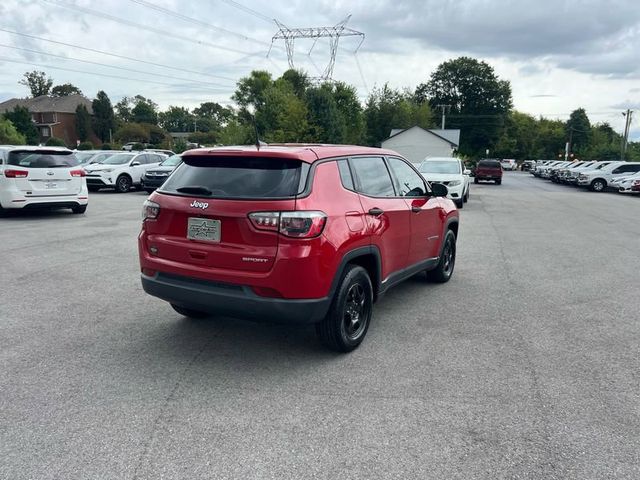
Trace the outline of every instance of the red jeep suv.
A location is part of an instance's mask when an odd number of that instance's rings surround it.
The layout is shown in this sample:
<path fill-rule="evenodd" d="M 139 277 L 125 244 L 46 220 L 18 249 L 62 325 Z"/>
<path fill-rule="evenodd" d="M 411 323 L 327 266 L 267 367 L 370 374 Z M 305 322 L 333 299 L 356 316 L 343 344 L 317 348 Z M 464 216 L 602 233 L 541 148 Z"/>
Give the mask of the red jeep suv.
<path fill-rule="evenodd" d="M 346 352 L 358 347 L 367 332 L 374 302 L 387 290 L 408 277 L 424 271 L 436 282 L 448 282 L 454 268 L 459 216 L 443 185 L 429 185 L 412 165 L 393 151 L 365 147 L 320 145 L 271 145 L 263 147 L 230 147 L 187 151 L 171 177 L 144 203 L 142 230 L 138 238 L 143 290 L 170 303 L 178 313 L 192 318 L 216 314 L 256 320 L 315 324 L 319 338 L 331 349 Z"/>

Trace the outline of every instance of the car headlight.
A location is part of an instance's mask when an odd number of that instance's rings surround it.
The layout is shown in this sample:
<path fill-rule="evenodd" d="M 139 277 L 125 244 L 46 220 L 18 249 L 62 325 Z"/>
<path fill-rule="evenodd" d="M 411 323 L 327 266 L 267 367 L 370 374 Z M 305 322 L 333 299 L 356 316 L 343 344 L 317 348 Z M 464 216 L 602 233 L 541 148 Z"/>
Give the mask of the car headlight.
<path fill-rule="evenodd" d="M 461 181 L 457 180 L 453 180 L 448 183 L 448 186 L 457 186 L 461 184 Z"/>

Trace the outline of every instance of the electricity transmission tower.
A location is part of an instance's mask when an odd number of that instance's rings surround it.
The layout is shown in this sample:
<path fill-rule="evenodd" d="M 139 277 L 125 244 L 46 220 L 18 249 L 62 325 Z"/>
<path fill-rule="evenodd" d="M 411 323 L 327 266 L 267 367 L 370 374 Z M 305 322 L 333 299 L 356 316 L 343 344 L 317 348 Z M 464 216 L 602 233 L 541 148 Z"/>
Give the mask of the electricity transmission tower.
<path fill-rule="evenodd" d="M 314 39 L 313 44 L 308 53 L 309 57 L 319 38 L 328 38 L 330 58 L 328 63 L 321 75 L 317 80 L 321 81 L 331 81 L 335 64 L 337 51 L 340 38 L 350 36 L 356 36 L 361 38 L 360 42 L 354 52 L 356 53 L 364 41 L 365 37 L 364 33 L 345 27 L 352 15 L 349 15 L 342 21 L 332 27 L 290 28 L 278 21 L 274 20 L 279 29 L 278 31 L 272 38 L 271 46 L 267 54 L 267 58 L 276 40 L 284 40 L 288 58 L 289 68 L 294 69 L 294 52 L 295 40 L 300 39 Z"/>

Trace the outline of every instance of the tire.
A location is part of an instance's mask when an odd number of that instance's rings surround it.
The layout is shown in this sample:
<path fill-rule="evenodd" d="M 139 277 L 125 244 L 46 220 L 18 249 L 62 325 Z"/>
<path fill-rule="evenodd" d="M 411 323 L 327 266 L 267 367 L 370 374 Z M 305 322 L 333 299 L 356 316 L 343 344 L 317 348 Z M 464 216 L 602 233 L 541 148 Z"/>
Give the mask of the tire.
<path fill-rule="evenodd" d="M 116 192 L 121 193 L 126 193 L 130 191 L 132 185 L 132 181 L 130 177 L 127 175 L 120 175 L 117 179 L 115 184 L 115 188 Z"/>
<path fill-rule="evenodd" d="M 455 201 L 455 204 L 458 209 L 462 209 L 464 206 L 464 199 L 462 198 L 460 199 Z"/>
<path fill-rule="evenodd" d="M 603 192 L 606 188 L 606 181 L 602 179 L 596 179 L 591 182 L 590 186 L 590 190 L 597 192 Z"/>
<path fill-rule="evenodd" d="M 455 266 L 456 250 L 456 236 L 452 230 L 448 230 L 445 236 L 442 252 L 439 262 L 435 269 L 426 272 L 428 280 L 438 283 L 445 283 L 449 281 L 452 275 Z"/>
<path fill-rule="evenodd" d="M 478 184 L 479 183 L 479 179 L 475 177 L 474 178 L 474 184 Z"/>
<path fill-rule="evenodd" d="M 497 185 L 501 185 L 502 182 L 501 179 L 499 180 L 495 180 L 495 184 Z"/>
<path fill-rule="evenodd" d="M 96 186 L 89 186 L 87 187 L 89 192 L 95 192 L 99 191 L 100 188 Z"/>
<path fill-rule="evenodd" d="M 80 206 L 72 207 L 72 212 L 75 214 L 83 214 L 86 212 L 87 206 L 88 205 L 78 205 Z"/>
<path fill-rule="evenodd" d="M 344 271 L 338 288 L 334 295 L 329 311 L 323 320 L 316 325 L 316 332 L 321 342 L 331 350 L 344 353 L 352 351 L 360 345 L 366 334 L 371 320 L 373 303 L 373 290 L 370 278 L 366 270 L 361 266 L 349 264 Z"/>
<path fill-rule="evenodd" d="M 463 200 L 465 203 L 468 202 L 470 194 L 470 188 L 467 188 L 467 191 L 463 198 Z"/>
<path fill-rule="evenodd" d="M 178 313 L 186 317 L 196 319 L 205 318 L 211 315 L 201 311 L 183 307 L 171 303 L 171 307 Z"/>
<path fill-rule="evenodd" d="M 4 209 L 0 204 L 0 218 L 5 217 L 7 214 L 8 213 L 6 209 Z"/>

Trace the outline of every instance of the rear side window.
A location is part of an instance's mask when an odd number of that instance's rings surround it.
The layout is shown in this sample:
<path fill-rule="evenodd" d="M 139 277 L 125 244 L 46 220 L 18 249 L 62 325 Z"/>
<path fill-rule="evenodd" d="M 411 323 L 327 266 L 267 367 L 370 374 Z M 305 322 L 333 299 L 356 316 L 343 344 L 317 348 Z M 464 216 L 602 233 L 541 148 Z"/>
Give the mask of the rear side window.
<path fill-rule="evenodd" d="M 263 198 L 289 198 L 295 196 L 304 190 L 309 169 L 309 164 L 298 160 L 254 157 L 184 156 L 182 165 L 178 166 L 172 175 L 162 187 L 162 191 L 168 193 L 183 194 L 194 188 L 202 187 L 198 193 L 193 193 L 199 196 L 206 196 L 209 190 L 211 197 L 220 198 L 254 199 Z"/>
<path fill-rule="evenodd" d="M 492 168 L 501 168 L 501 166 L 500 162 L 492 160 L 483 160 L 479 162 L 477 166 L 479 167 Z"/>
<path fill-rule="evenodd" d="M 377 197 L 395 197 L 395 192 L 391 178 L 384 161 L 382 157 L 353 157 L 350 161 L 357 179 L 358 187 L 358 191 L 368 196 Z"/>
<path fill-rule="evenodd" d="M 29 168 L 67 168 L 76 166 L 80 163 L 72 152 L 58 151 L 13 151 L 9 153 L 8 164 L 18 166 Z"/>
<path fill-rule="evenodd" d="M 346 189 L 351 190 L 355 190 L 353 180 L 349 166 L 347 160 L 338 160 L 337 162 L 341 179 L 342 184 Z"/>

